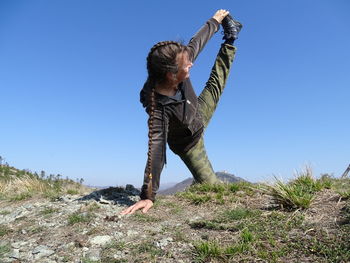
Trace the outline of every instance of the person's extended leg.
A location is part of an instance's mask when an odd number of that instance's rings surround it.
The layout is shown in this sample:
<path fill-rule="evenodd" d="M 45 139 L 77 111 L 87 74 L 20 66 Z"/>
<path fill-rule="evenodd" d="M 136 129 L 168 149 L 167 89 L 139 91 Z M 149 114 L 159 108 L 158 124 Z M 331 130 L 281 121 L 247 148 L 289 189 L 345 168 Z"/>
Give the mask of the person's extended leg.
<path fill-rule="evenodd" d="M 224 89 L 236 49 L 231 45 L 227 44 L 223 44 L 220 49 L 213 67 L 208 81 L 204 89 L 198 98 L 199 104 L 199 109 L 202 113 L 204 126 L 207 126 L 215 110 L 220 97 Z M 195 180 L 195 183 L 201 183 L 205 182 L 212 183 L 218 183 L 219 181 L 216 176 L 208 157 L 204 145 L 203 134 L 202 137 L 198 143 L 186 153 L 180 154 L 181 159 L 182 159 L 191 172 Z"/>
<path fill-rule="evenodd" d="M 214 172 L 205 150 L 203 136 L 202 136 L 198 143 L 187 152 L 179 155 L 186 165 L 192 174 L 194 178 L 194 183 L 205 183 L 203 182 L 212 183 L 217 183 L 219 182 Z"/>
<path fill-rule="evenodd" d="M 221 95 L 224 89 L 234 57 L 236 49 L 234 46 L 227 44 L 222 44 L 213 67 L 209 78 L 204 89 L 198 98 L 199 105 L 199 109 L 202 114 L 204 127 L 208 127 L 207 126 L 216 108 Z"/>

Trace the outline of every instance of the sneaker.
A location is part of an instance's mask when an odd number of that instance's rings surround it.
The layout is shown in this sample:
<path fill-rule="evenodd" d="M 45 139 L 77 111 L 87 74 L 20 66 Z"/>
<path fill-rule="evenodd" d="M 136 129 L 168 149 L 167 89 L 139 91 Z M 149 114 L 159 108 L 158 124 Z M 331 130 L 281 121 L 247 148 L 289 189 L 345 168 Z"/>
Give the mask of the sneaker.
<path fill-rule="evenodd" d="M 223 35 L 224 33 L 223 39 L 227 41 L 232 41 L 237 39 L 238 38 L 238 34 L 240 31 L 242 27 L 242 24 L 239 22 L 234 20 L 231 16 L 232 15 L 228 15 L 223 19 L 222 24 L 222 26 L 224 30 Z"/>

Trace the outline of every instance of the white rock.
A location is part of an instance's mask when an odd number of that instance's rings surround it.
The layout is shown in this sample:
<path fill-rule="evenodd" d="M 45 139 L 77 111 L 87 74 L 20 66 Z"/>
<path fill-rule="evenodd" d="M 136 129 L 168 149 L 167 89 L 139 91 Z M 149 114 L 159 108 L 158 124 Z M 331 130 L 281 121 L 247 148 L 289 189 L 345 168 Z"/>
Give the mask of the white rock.
<path fill-rule="evenodd" d="M 88 259 L 94 261 L 99 261 L 100 259 L 100 250 L 98 249 L 91 249 L 85 254 Z"/>
<path fill-rule="evenodd" d="M 16 259 L 20 259 L 20 256 L 19 249 L 13 249 L 12 253 L 10 253 L 9 257 L 12 258 Z"/>
<path fill-rule="evenodd" d="M 90 240 L 91 245 L 102 246 L 108 243 L 112 240 L 112 237 L 110 236 L 104 235 L 106 236 L 96 236 Z"/>
<path fill-rule="evenodd" d="M 136 231 L 132 230 L 128 230 L 127 232 L 127 236 L 132 236 L 140 234 Z"/>
<path fill-rule="evenodd" d="M 173 241 L 174 240 L 170 237 L 162 239 L 155 243 L 156 246 L 162 249 L 164 249 L 169 243 Z"/>
<path fill-rule="evenodd" d="M 21 242 L 14 242 L 16 243 L 12 243 L 11 246 L 11 247 L 15 249 L 19 249 L 21 246 Z"/>
<path fill-rule="evenodd" d="M 38 246 L 32 251 L 32 254 L 34 254 L 36 259 L 39 259 L 44 257 L 48 257 L 55 253 L 54 251 L 50 249 L 46 246 L 42 245 Z"/>

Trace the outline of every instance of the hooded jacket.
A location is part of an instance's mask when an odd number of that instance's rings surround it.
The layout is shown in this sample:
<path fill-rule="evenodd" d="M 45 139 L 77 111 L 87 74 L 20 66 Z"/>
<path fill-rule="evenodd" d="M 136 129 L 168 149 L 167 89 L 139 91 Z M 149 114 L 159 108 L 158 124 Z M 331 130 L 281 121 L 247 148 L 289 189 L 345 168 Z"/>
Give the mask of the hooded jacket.
<path fill-rule="evenodd" d="M 166 161 L 166 143 L 168 142 L 170 148 L 174 153 L 179 154 L 186 152 L 194 146 L 199 140 L 203 132 L 203 124 L 202 117 L 198 109 L 198 101 L 189 77 L 179 84 L 178 90 L 182 93 L 180 99 L 175 99 L 155 92 L 155 106 L 153 120 L 151 158 L 151 172 L 147 166 L 148 160 L 147 160 L 144 177 L 144 182 L 141 191 L 140 199 L 149 199 L 154 201 L 156 193 L 159 187 L 161 172 Z M 190 60 L 194 61 L 207 42 L 219 28 L 219 24 L 213 17 L 207 21 L 193 37 L 187 46 Z M 152 89 L 147 81 L 140 92 L 140 101 L 148 114 L 150 109 L 149 101 L 148 97 Z M 148 176 L 152 172 L 152 190 L 150 194 L 147 190 L 150 179 Z"/>

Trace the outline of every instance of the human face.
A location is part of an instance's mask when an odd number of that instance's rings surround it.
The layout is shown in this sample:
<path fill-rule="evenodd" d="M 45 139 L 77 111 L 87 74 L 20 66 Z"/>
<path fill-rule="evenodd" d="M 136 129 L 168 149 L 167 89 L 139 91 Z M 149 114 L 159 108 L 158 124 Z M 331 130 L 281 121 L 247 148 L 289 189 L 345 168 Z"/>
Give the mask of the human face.
<path fill-rule="evenodd" d="M 190 74 L 190 69 L 193 65 L 189 58 L 188 52 L 184 51 L 186 52 L 179 53 L 176 58 L 177 63 L 178 67 L 178 71 L 176 75 L 176 78 L 179 83 L 183 81 L 188 78 L 189 78 Z"/>

